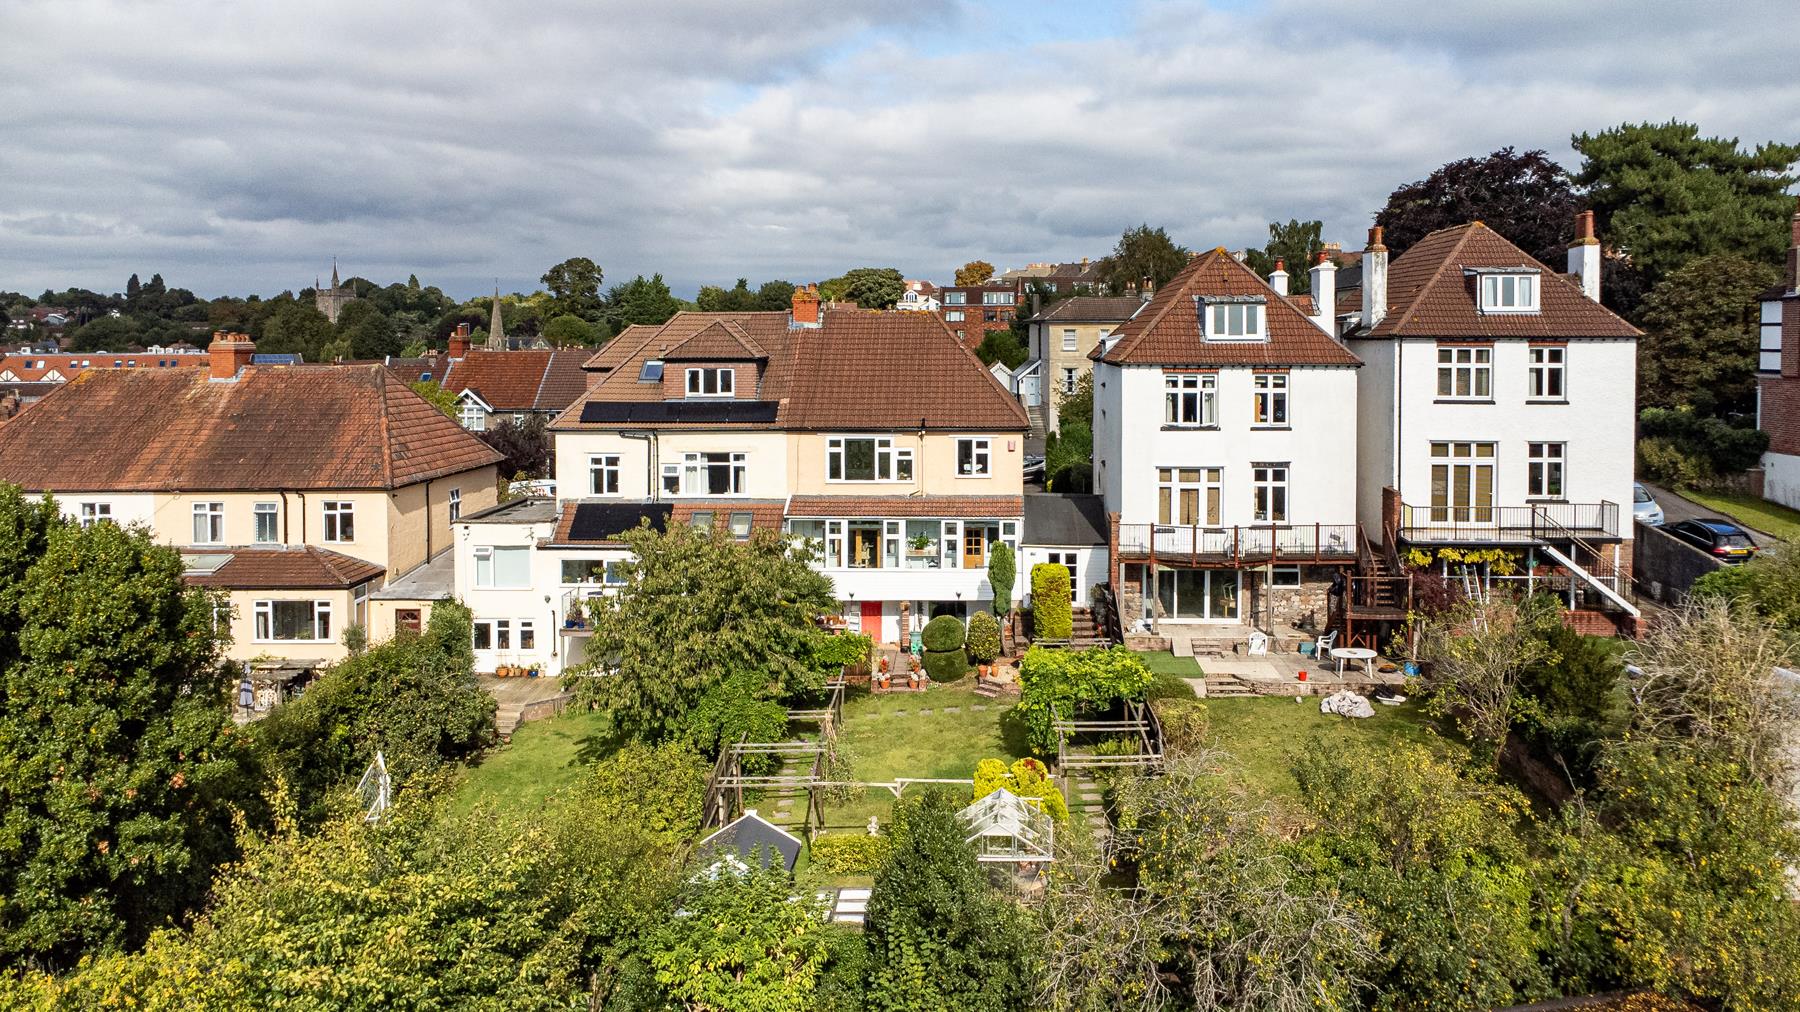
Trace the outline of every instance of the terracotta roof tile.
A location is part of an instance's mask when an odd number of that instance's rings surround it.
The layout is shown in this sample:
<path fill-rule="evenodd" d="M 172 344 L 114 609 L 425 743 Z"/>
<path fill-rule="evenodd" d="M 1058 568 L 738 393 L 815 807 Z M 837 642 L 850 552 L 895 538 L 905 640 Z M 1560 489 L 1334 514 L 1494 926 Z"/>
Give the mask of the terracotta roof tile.
<path fill-rule="evenodd" d="M 232 382 L 210 382 L 208 372 L 195 369 L 87 370 L 0 429 L 0 477 L 32 490 L 187 490 L 392 488 L 495 464 L 504 458 L 410 390 L 399 375 L 382 366 L 248 367 Z"/>
<path fill-rule="evenodd" d="M 1219 248 L 1196 257 L 1156 293 L 1146 308 L 1115 331 L 1116 343 L 1102 356 L 1097 348 L 1092 356 L 1110 363 L 1177 366 L 1284 365 L 1359 366 L 1361 360 L 1316 325 L 1292 303 L 1275 294 L 1263 278 Z M 1199 296 L 1264 296 L 1266 341 L 1206 341 L 1201 334 Z"/>
<path fill-rule="evenodd" d="M 668 361 L 747 361 L 767 358 L 767 352 L 734 320 L 718 320 L 711 323 L 692 336 L 664 352 L 661 356 Z"/>
<path fill-rule="evenodd" d="M 233 589 L 339 589 L 352 587 L 384 575 L 385 568 L 370 562 L 312 546 L 301 548 L 276 546 L 184 551 L 183 555 L 191 559 L 206 555 L 228 554 L 230 558 L 222 567 L 207 573 L 189 573 L 183 579 L 189 585 Z"/>
<path fill-rule="evenodd" d="M 1489 337 L 1636 338 L 1642 332 L 1583 294 L 1575 282 L 1551 270 L 1478 221 L 1428 234 L 1391 264 L 1388 282 L 1388 314 L 1376 328 L 1363 332 L 1363 337 Z M 1532 266 L 1540 270 L 1540 313 L 1481 313 L 1478 308 L 1475 277 L 1465 273 L 1465 268 Z"/>
<path fill-rule="evenodd" d="M 911 496 L 860 496 L 794 495 L 788 501 L 787 512 L 788 517 L 903 517 L 912 516 L 961 518 L 994 518 L 1023 516 L 1024 500 L 1021 495 Z"/>
<path fill-rule="evenodd" d="M 720 499 L 716 500 L 680 500 L 674 502 L 671 523 L 678 524 L 692 524 L 695 512 L 712 512 L 715 525 L 727 524 L 731 514 L 750 512 L 752 530 L 781 530 L 785 517 L 785 502 L 781 500 Z"/>
<path fill-rule="evenodd" d="M 441 381 L 445 388 L 457 393 L 470 389 L 495 411 L 562 410 L 582 394 L 587 386 L 587 376 L 582 367 L 587 354 L 581 350 L 534 350 L 502 351 L 470 350 L 462 359 L 451 362 Z"/>
<path fill-rule="evenodd" d="M 1121 322 L 1127 320 L 1141 308 L 1143 301 L 1135 296 L 1112 297 L 1104 296 L 1076 296 L 1056 301 L 1047 307 L 1034 319 L 1043 321 L 1090 322 Z"/>

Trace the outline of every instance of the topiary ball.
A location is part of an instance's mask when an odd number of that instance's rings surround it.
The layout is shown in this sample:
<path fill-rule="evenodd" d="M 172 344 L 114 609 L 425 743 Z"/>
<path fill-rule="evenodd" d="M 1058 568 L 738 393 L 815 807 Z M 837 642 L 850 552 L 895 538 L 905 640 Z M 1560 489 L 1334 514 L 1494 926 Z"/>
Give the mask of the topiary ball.
<path fill-rule="evenodd" d="M 922 642 L 925 652 L 939 652 L 960 651 L 965 642 L 966 634 L 965 626 L 961 620 L 951 615 L 942 615 L 928 621 L 922 633 Z"/>
<path fill-rule="evenodd" d="M 923 667 L 932 680 L 938 682 L 952 682 L 963 678 L 971 668 L 967 655 L 961 648 L 951 651 L 927 651 L 923 658 Z"/>

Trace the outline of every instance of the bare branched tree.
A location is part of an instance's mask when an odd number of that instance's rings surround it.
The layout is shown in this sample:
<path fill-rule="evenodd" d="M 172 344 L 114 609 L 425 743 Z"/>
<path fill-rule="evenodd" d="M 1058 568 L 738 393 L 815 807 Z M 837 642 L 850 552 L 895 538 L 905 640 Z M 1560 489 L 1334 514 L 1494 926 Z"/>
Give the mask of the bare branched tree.
<path fill-rule="evenodd" d="M 1108 879 L 1118 865 L 1119 837 L 1109 836 L 1106 844 L 1096 846 L 1084 836 L 1066 832 L 1059 841 L 1057 862 L 1052 865 L 1044 902 L 1037 907 L 1041 923 L 1042 961 L 1035 999 L 1037 1006 L 1052 1012 L 1156 1012 L 1173 1007 L 1175 999 L 1161 965 L 1168 953 L 1164 941 L 1181 927 L 1172 902 L 1147 890 L 1122 886 Z"/>
<path fill-rule="evenodd" d="M 1519 682 L 1524 671 L 1550 658 L 1550 649 L 1542 635 L 1548 624 L 1560 621 L 1559 606 L 1548 598 L 1515 599 L 1503 594 L 1488 599 L 1465 601 L 1443 615 L 1426 621 L 1420 631 L 1419 656 L 1428 663 L 1424 684 L 1432 712 L 1453 718 L 1466 737 L 1490 748 L 1496 765 L 1511 726 Z"/>
<path fill-rule="evenodd" d="M 1632 652 L 1631 659 L 1644 672 L 1636 687 L 1632 725 L 1634 732 L 1717 747 L 1744 762 L 1761 782 L 1783 794 L 1795 778 L 1795 747 L 1800 737 L 1800 684 L 1776 673 L 1776 668 L 1793 669 L 1796 659 L 1793 643 L 1778 629 L 1746 608 L 1734 608 L 1724 601 L 1712 599 L 1691 605 L 1653 627 Z"/>

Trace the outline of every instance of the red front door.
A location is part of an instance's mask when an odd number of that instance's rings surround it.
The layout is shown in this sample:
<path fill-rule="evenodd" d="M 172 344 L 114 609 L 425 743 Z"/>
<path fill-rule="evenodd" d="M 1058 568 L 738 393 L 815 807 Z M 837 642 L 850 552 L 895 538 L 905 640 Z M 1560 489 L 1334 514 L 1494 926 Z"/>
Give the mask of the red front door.
<path fill-rule="evenodd" d="M 864 601 L 861 605 L 861 630 L 864 635 L 869 635 L 875 642 L 882 642 L 882 621 L 883 603 L 878 601 Z"/>

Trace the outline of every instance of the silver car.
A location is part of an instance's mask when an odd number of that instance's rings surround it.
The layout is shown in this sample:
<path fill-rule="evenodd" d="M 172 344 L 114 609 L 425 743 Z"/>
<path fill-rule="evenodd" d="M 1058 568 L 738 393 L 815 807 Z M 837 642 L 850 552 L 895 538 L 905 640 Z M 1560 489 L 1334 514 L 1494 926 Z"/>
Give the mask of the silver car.
<path fill-rule="evenodd" d="M 1663 510 L 1641 483 L 1634 483 L 1633 518 L 1637 521 L 1653 527 L 1661 527 L 1665 522 L 1665 515 Z"/>

